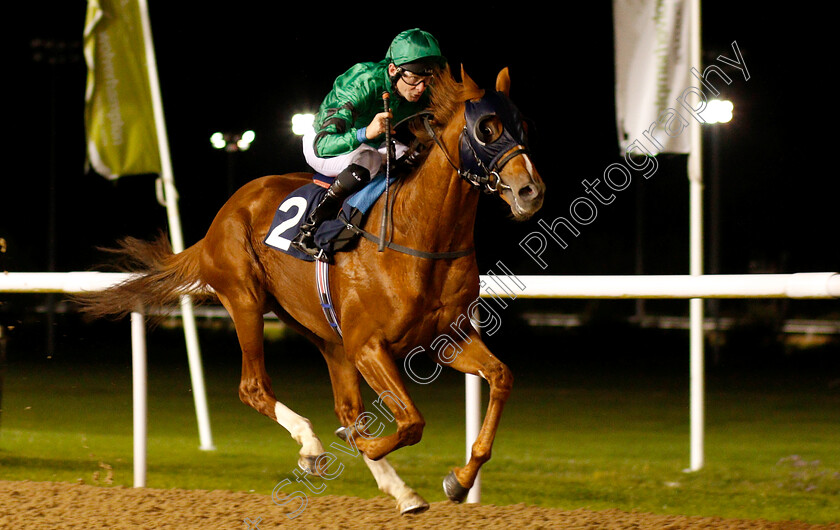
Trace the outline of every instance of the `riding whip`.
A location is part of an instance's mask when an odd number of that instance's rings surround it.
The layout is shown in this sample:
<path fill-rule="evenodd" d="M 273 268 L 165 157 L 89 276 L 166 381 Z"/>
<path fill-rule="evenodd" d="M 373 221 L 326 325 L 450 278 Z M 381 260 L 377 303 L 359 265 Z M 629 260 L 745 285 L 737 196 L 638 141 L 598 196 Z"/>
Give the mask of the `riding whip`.
<path fill-rule="evenodd" d="M 385 175 L 385 202 L 382 215 L 382 221 L 380 233 L 379 252 L 384 251 L 385 245 L 389 205 L 389 187 L 390 175 L 391 153 L 391 130 L 390 107 L 390 95 L 387 91 L 382 94 L 384 110 L 387 115 L 385 121 L 386 168 Z"/>

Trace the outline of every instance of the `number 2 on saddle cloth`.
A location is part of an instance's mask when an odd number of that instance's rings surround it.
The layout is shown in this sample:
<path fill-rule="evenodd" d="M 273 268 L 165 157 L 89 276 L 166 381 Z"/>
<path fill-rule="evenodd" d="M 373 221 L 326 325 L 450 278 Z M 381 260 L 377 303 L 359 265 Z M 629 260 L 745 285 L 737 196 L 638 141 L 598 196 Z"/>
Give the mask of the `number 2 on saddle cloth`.
<path fill-rule="evenodd" d="M 264 242 L 269 246 L 302 260 L 313 261 L 313 257 L 303 253 L 291 246 L 291 242 L 298 233 L 300 224 L 307 218 L 326 192 L 333 178 L 315 174 L 313 180 L 323 183 L 313 182 L 300 187 L 285 198 L 276 211 L 267 236 Z M 315 243 L 331 255 L 336 252 L 349 249 L 359 236 L 358 232 L 347 227 L 348 222 L 355 226 L 359 226 L 367 213 L 377 199 L 385 191 L 385 174 L 379 174 L 361 190 L 350 196 L 344 203 L 337 219 L 326 221 L 318 229 L 315 235 Z"/>

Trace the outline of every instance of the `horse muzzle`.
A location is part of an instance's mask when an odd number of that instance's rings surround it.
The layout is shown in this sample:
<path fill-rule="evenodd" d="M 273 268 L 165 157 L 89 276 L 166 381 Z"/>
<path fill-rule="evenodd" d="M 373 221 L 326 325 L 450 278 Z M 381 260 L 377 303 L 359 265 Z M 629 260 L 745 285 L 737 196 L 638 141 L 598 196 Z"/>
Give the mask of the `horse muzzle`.
<path fill-rule="evenodd" d="M 499 178 L 496 188 L 503 200 L 510 205 L 512 215 L 516 220 L 524 221 L 530 218 L 542 207 L 545 193 L 545 185 L 529 158 L 526 154 L 519 157 L 506 168 Z"/>

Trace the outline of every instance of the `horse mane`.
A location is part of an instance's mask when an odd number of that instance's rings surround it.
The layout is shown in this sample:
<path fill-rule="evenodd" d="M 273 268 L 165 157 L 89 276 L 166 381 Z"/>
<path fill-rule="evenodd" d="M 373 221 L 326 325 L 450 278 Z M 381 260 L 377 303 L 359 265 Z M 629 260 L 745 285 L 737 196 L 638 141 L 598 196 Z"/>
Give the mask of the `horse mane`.
<path fill-rule="evenodd" d="M 433 122 L 436 127 L 444 128 L 454 117 L 460 115 L 458 112 L 464 102 L 470 99 L 480 98 L 484 92 L 467 76 L 462 67 L 461 72 L 462 82 L 458 82 L 452 74 L 448 64 L 436 78 L 434 86 L 430 91 L 430 104 L 428 111 L 433 115 Z M 411 131 L 424 143 L 433 141 L 423 127 L 416 123 Z"/>
<path fill-rule="evenodd" d="M 465 123 L 464 114 L 464 106 L 466 101 L 483 97 L 484 93 L 465 73 L 462 67 L 461 72 L 462 82 L 458 82 L 453 76 L 448 65 L 437 75 L 429 93 L 429 105 L 425 111 L 409 122 L 408 128 L 420 145 L 416 147 L 414 168 L 406 175 L 400 179 L 397 191 L 403 190 L 403 186 L 416 181 L 417 176 L 422 174 L 437 143 L 445 158 L 449 159 L 444 142 L 458 153 L 458 136 Z M 407 221 L 410 226 L 417 226 L 423 223 L 428 207 L 425 203 L 419 207 L 406 207 L 404 201 L 416 200 L 416 195 L 401 195 L 401 200 L 396 202 L 395 216 Z M 433 178 L 437 178 L 437 171 L 432 171 Z M 432 133 L 426 128 L 426 122 L 431 127 Z M 441 157 L 440 162 L 447 168 L 446 164 Z"/>

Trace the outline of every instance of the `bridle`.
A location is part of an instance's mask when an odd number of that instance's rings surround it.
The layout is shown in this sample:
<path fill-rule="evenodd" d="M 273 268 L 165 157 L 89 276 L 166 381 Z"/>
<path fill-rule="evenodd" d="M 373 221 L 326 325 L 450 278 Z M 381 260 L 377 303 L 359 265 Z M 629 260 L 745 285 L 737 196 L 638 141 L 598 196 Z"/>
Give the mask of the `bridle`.
<path fill-rule="evenodd" d="M 500 173 L 506 164 L 515 157 L 529 153 L 523 124 L 524 120 L 516 107 L 502 92 L 488 92 L 479 100 L 470 100 L 465 103 L 465 117 L 466 123 L 459 137 L 459 152 L 461 165 L 456 164 L 431 123 L 432 112 L 422 112 L 401 122 L 420 117 L 426 131 L 442 151 L 446 159 L 459 176 L 475 188 L 489 194 L 496 194 L 512 188 L 501 181 Z M 380 238 L 361 228 L 346 221 L 347 228 L 384 248 L 388 248 L 406 254 L 427 259 L 455 259 L 473 254 L 474 249 L 470 248 L 449 252 L 428 252 L 405 247 Z M 502 127 L 500 134 L 489 141 L 482 141 L 479 137 L 478 129 L 485 120 L 497 118 L 501 121 Z"/>
<path fill-rule="evenodd" d="M 528 153 L 527 142 L 521 114 L 514 104 L 503 93 L 487 91 L 483 97 L 477 100 L 470 100 L 465 103 L 465 125 L 459 137 L 460 165 L 455 163 L 439 136 L 431 125 L 429 114 L 422 114 L 425 129 L 444 154 L 446 159 L 460 177 L 477 189 L 489 194 L 500 193 L 511 188 L 501 180 L 500 173 L 506 164 L 516 157 Z M 495 117 L 501 120 L 502 126 L 501 134 L 490 141 L 482 141 L 479 137 L 478 129 L 485 121 Z"/>

